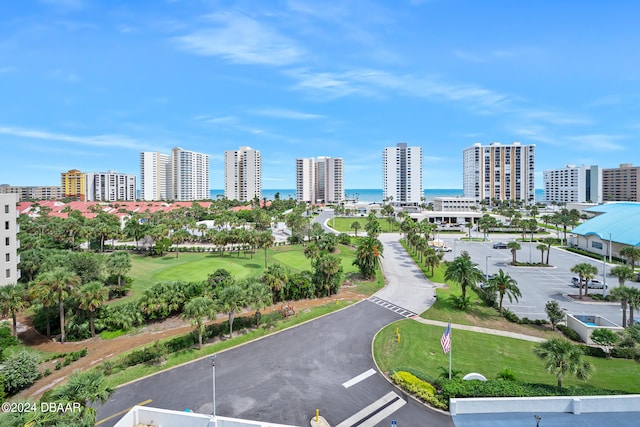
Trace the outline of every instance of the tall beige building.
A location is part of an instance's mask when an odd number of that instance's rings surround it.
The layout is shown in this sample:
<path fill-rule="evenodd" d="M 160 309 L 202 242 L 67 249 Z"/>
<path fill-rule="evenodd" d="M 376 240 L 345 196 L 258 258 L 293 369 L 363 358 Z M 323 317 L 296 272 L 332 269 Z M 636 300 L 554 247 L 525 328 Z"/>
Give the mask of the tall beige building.
<path fill-rule="evenodd" d="M 172 191 L 171 166 L 170 155 L 158 152 L 142 152 L 140 155 L 140 174 L 141 196 L 142 200 L 149 201 L 167 200 L 171 198 Z"/>
<path fill-rule="evenodd" d="M 18 269 L 19 257 L 17 251 L 20 245 L 17 239 L 17 234 L 19 230 L 17 222 L 18 213 L 16 205 L 18 201 L 18 194 L 0 194 L 0 264 L 2 267 L 0 270 L 0 286 L 4 286 L 16 283 L 20 277 L 20 272 Z"/>
<path fill-rule="evenodd" d="M 186 150 L 176 146 L 170 155 L 157 152 L 141 152 L 140 157 L 140 179 L 142 200 L 149 201 L 165 200 L 188 201 L 210 199 L 209 180 L 209 155 Z"/>
<path fill-rule="evenodd" d="M 13 186 L 6 184 L 2 184 L 0 187 L 0 194 L 18 194 L 18 201 L 39 200 L 58 200 L 62 199 L 62 186 Z"/>
<path fill-rule="evenodd" d="M 469 198 L 473 198 L 478 202 L 485 201 L 490 203 L 494 200 L 506 200 L 519 201 L 527 205 L 535 204 L 535 145 L 523 145 L 518 142 L 507 145 L 501 145 L 498 141 L 486 146 L 477 143 L 463 150 L 463 196 Z"/>
<path fill-rule="evenodd" d="M 296 159 L 296 199 L 301 202 L 324 203 L 339 203 L 344 201 L 344 162 L 342 158 L 333 158 L 324 156 L 320 156 L 316 158 L 300 158 Z"/>
<path fill-rule="evenodd" d="M 619 168 L 602 168 L 602 195 L 603 201 L 627 201 L 640 202 L 640 167 L 629 164 L 621 164 Z"/>
<path fill-rule="evenodd" d="M 251 148 L 247 146 L 242 146 L 237 150 L 229 150 L 225 151 L 224 162 L 224 194 L 227 199 L 243 201 L 243 202 L 250 201 L 257 197 L 258 199 L 262 199 L 262 167 L 260 151 Z"/>

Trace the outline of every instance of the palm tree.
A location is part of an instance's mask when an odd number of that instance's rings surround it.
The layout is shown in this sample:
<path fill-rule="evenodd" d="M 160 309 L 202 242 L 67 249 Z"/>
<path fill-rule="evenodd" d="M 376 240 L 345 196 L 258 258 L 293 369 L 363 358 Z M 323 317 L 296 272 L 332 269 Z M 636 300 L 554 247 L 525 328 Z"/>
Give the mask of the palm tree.
<path fill-rule="evenodd" d="M 609 272 L 612 276 L 617 277 L 619 282 L 619 286 L 624 286 L 625 281 L 635 278 L 635 275 L 630 267 L 623 265 L 618 265 L 611 268 Z"/>
<path fill-rule="evenodd" d="M 383 249 L 382 243 L 377 239 L 369 236 L 362 240 L 355 253 L 355 258 L 352 264 L 358 267 L 361 275 L 366 279 L 374 278 L 379 264 Z"/>
<path fill-rule="evenodd" d="M 634 310 L 640 307 L 640 290 L 636 288 L 629 288 L 628 294 L 629 298 L 628 302 L 629 310 L 629 325 L 635 325 L 634 314 Z"/>
<path fill-rule="evenodd" d="M 434 273 L 434 269 L 440 265 L 442 254 L 438 254 L 433 248 L 428 248 L 427 251 L 425 258 L 425 264 L 426 266 L 431 268 L 431 276 L 433 277 Z"/>
<path fill-rule="evenodd" d="M 80 284 L 81 280 L 79 276 L 64 268 L 58 267 L 51 271 L 43 273 L 36 278 L 36 282 L 48 286 L 55 295 L 59 306 L 59 310 L 61 337 L 61 342 L 65 343 L 65 328 L 64 303 L 67 298 L 73 294 Z"/>
<path fill-rule="evenodd" d="M 87 404 L 99 402 L 103 404 L 107 401 L 114 392 L 114 388 L 109 386 L 103 373 L 96 369 L 92 369 L 84 372 L 76 371 L 70 375 L 67 383 L 53 389 L 48 396 L 51 401 L 76 402 L 82 406 L 82 412 L 89 411 L 95 421 L 95 408 Z"/>
<path fill-rule="evenodd" d="M 466 290 L 467 286 L 474 286 L 479 282 L 483 280 L 484 275 L 478 267 L 478 264 L 474 263 L 467 252 L 463 251 L 461 255 L 457 257 L 448 265 L 444 275 L 445 280 L 450 280 L 460 284 L 462 292 L 462 300 L 466 299 Z"/>
<path fill-rule="evenodd" d="M 547 249 L 547 245 L 543 243 L 541 243 L 536 246 L 536 249 L 540 251 L 541 253 L 541 264 L 544 265 L 544 254 Z"/>
<path fill-rule="evenodd" d="M 541 343 L 534 348 L 534 354 L 545 362 L 545 367 L 548 372 L 556 375 L 558 388 L 562 388 L 563 378 L 566 374 L 570 374 L 574 375 L 581 380 L 586 380 L 590 377 L 592 370 L 592 365 L 583 359 L 583 352 L 581 348 L 562 338 L 552 338 Z"/>
<path fill-rule="evenodd" d="M 255 310 L 256 326 L 260 327 L 261 315 L 261 310 L 262 310 L 270 306 L 273 302 L 273 294 L 267 286 L 259 281 L 248 279 L 249 280 L 246 286 L 247 292 L 247 303 L 251 309 Z"/>
<path fill-rule="evenodd" d="M 267 251 L 270 247 L 274 245 L 275 239 L 271 231 L 269 230 L 260 232 L 258 239 L 258 246 L 264 250 L 264 255 L 265 269 L 267 266 Z"/>
<path fill-rule="evenodd" d="M 611 298 L 615 300 L 620 301 L 621 305 L 622 317 L 622 327 L 627 327 L 627 309 L 630 301 L 633 297 L 632 292 L 630 287 L 627 287 L 622 284 L 621 285 L 613 289 L 610 294 Z"/>
<path fill-rule="evenodd" d="M 592 279 L 597 273 L 597 268 L 589 263 L 581 263 L 572 267 L 570 271 L 576 274 L 578 274 L 580 283 L 579 286 L 579 298 L 582 299 L 582 289 L 584 283 L 585 291 L 585 297 L 587 294 L 587 288 L 588 280 Z"/>
<path fill-rule="evenodd" d="M 512 256 L 512 264 L 514 265 L 518 264 L 516 259 L 517 255 L 517 250 L 521 250 L 521 245 L 517 242 L 516 241 L 512 241 L 512 242 L 507 243 L 507 248 L 510 249 Z"/>
<path fill-rule="evenodd" d="M 620 255 L 624 256 L 631 264 L 631 268 L 633 272 L 635 268 L 635 260 L 636 262 L 639 258 L 640 260 L 640 249 L 634 246 L 627 246 L 620 250 Z"/>
<path fill-rule="evenodd" d="M 30 286 L 28 292 L 31 300 L 39 304 L 41 304 L 45 314 L 46 326 L 46 334 L 49 339 L 51 337 L 50 310 L 57 302 L 57 296 L 56 294 L 47 283 L 35 281 Z"/>
<path fill-rule="evenodd" d="M 17 329 L 17 313 L 18 313 L 28 307 L 28 302 L 25 296 L 25 288 L 19 284 L 10 284 L 0 288 L 0 313 L 4 316 L 11 316 L 13 323 L 13 334 L 16 338 L 18 334 Z"/>
<path fill-rule="evenodd" d="M 288 273 L 286 269 L 280 264 L 272 264 L 264 270 L 262 278 L 262 282 L 270 288 L 273 293 L 274 299 L 276 301 L 282 300 L 284 290 L 288 280 Z"/>
<path fill-rule="evenodd" d="M 361 225 L 359 221 L 354 221 L 349 227 L 355 231 L 355 235 L 357 238 L 357 233 L 358 231 L 361 227 Z"/>
<path fill-rule="evenodd" d="M 549 265 L 549 261 L 550 249 L 554 239 L 550 237 L 546 237 L 548 238 L 543 239 L 543 244 L 544 242 L 547 246 L 547 253 L 546 262 L 545 264 Z"/>
<path fill-rule="evenodd" d="M 492 292 L 497 292 L 499 295 L 499 310 L 500 316 L 502 316 L 503 302 L 504 295 L 507 295 L 511 303 L 514 298 L 518 303 L 518 297 L 522 296 L 516 281 L 508 274 L 505 274 L 503 270 L 499 269 L 498 273 L 493 278 L 488 280 L 488 289 Z"/>
<path fill-rule="evenodd" d="M 241 310 L 247 304 L 247 297 L 246 288 L 244 288 L 239 284 L 234 284 L 221 288 L 217 296 L 218 309 L 223 312 L 228 314 L 228 320 L 230 331 L 230 337 L 233 337 L 233 323 L 236 312 Z"/>
<path fill-rule="evenodd" d="M 185 304 L 182 315 L 185 318 L 191 320 L 192 327 L 195 324 L 198 335 L 199 350 L 202 348 L 202 342 L 205 329 L 205 318 L 215 319 L 216 313 L 214 301 L 207 297 L 195 297 Z"/>
<path fill-rule="evenodd" d="M 100 282 L 96 281 L 92 281 L 81 287 L 78 296 L 79 303 L 78 307 L 88 313 L 89 319 L 91 337 L 95 337 L 95 328 L 94 326 L 95 314 L 102 306 L 108 297 L 108 289 Z"/>
<path fill-rule="evenodd" d="M 121 281 L 123 276 L 131 269 L 132 265 L 130 257 L 128 252 L 124 251 L 116 251 L 109 255 L 106 261 L 105 266 L 109 274 L 117 275 L 118 280 L 117 285 L 119 290 L 121 289 L 122 285 Z"/>

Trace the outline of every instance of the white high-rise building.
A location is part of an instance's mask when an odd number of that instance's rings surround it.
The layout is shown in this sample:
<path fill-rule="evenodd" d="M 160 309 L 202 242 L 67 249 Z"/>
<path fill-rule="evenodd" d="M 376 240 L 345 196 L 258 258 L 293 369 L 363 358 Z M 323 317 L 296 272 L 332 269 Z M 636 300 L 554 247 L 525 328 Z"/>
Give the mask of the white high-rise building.
<path fill-rule="evenodd" d="M 490 203 L 494 200 L 508 200 L 519 201 L 528 205 L 535 204 L 535 182 L 534 178 L 535 164 L 535 145 L 521 145 L 518 141 L 508 145 L 501 145 L 498 141 L 486 146 L 477 143 L 463 150 L 463 189 L 464 197 L 472 198 L 479 202 L 484 201 Z"/>
<path fill-rule="evenodd" d="M 19 229 L 17 222 L 18 212 L 17 210 L 18 194 L 0 194 L 0 264 L 2 267 L 0 270 L 0 286 L 5 286 L 9 284 L 16 284 L 20 276 L 20 270 L 18 270 L 19 257 L 17 251 L 20 245 L 17 236 Z"/>
<path fill-rule="evenodd" d="M 209 155 L 186 150 L 175 147 L 170 155 L 157 152 L 141 152 L 141 181 L 142 199 L 150 201 L 155 200 L 167 200 L 186 201 L 210 199 L 209 186 Z"/>
<path fill-rule="evenodd" d="M 422 201 L 422 197 L 424 196 L 422 184 L 422 147 L 418 146 L 409 146 L 405 143 L 399 143 L 394 147 L 388 147 L 384 148 L 382 161 L 383 171 L 383 199 L 394 205 L 419 205 Z"/>
<path fill-rule="evenodd" d="M 543 173 L 545 196 L 545 202 L 568 203 L 602 203 L 602 194 L 603 177 L 601 169 L 597 166 L 578 166 L 570 164 L 560 169 L 547 169 Z"/>
<path fill-rule="evenodd" d="M 344 162 L 342 158 L 333 158 L 324 156 L 320 156 L 316 158 L 302 158 L 296 159 L 296 198 L 298 201 L 318 203 L 339 203 L 344 201 Z"/>
<path fill-rule="evenodd" d="M 167 200 L 171 198 L 172 191 L 171 166 L 170 155 L 157 152 L 142 152 L 140 155 L 140 164 L 141 172 L 140 177 L 141 192 L 142 200 L 151 201 Z"/>
<path fill-rule="evenodd" d="M 113 171 L 106 172 L 92 172 L 86 173 L 86 178 L 85 182 L 87 187 L 86 196 L 86 201 L 104 201 L 108 202 L 121 201 L 135 201 L 137 197 L 136 175 L 120 173 Z"/>
<path fill-rule="evenodd" d="M 171 185 L 173 192 L 172 199 L 178 201 L 182 201 L 205 200 L 210 199 L 209 180 L 209 155 L 185 150 L 176 146 L 172 151 L 171 165 L 172 185 Z"/>
<path fill-rule="evenodd" d="M 242 146 L 237 150 L 229 150 L 225 151 L 224 164 L 225 198 L 244 202 L 253 200 L 256 196 L 260 200 L 262 196 L 262 174 L 261 155 L 259 151 L 247 146 Z"/>

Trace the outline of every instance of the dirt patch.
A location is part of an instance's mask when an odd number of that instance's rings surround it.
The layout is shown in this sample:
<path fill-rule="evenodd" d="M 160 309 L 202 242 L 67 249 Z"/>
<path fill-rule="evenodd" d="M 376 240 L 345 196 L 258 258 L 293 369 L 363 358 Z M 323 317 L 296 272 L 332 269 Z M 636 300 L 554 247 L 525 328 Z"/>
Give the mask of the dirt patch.
<path fill-rule="evenodd" d="M 152 323 L 127 334 L 112 339 L 106 340 L 97 337 L 78 342 L 70 342 L 64 343 L 56 342 L 37 332 L 32 326 L 29 318 L 21 317 L 20 322 L 24 327 L 24 331 L 19 333 L 19 339 L 34 350 L 52 353 L 67 353 L 87 349 L 87 356 L 55 371 L 55 365 L 59 362 L 64 362 L 64 358 L 52 360 L 41 365 L 41 372 L 49 368 L 52 374 L 37 381 L 29 388 L 17 394 L 14 398 L 21 398 L 38 399 L 46 391 L 63 381 L 72 373 L 77 370 L 83 371 L 123 353 L 158 340 L 188 333 L 194 329 L 187 320 L 177 317 L 172 317 L 160 322 Z M 310 308 L 342 300 L 361 300 L 368 296 L 359 293 L 349 287 L 343 287 L 339 293 L 330 297 L 289 302 L 296 312 L 302 312 Z M 264 311 L 269 312 L 281 309 L 284 303 L 279 303 Z M 227 320 L 226 316 L 219 315 L 215 322 L 223 322 Z"/>

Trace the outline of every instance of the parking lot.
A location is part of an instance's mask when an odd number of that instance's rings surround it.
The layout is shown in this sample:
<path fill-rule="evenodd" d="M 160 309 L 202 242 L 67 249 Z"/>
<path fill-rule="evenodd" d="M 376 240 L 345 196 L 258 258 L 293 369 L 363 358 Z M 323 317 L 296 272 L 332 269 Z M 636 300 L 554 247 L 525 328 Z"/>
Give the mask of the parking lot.
<path fill-rule="evenodd" d="M 572 278 L 577 276 L 569 270 L 578 263 L 590 263 L 598 269 L 598 276 L 593 278 L 601 282 L 606 281 L 607 289 L 589 289 L 589 293 L 607 293 L 618 286 L 618 279 L 609 275 L 602 277 L 603 262 L 557 248 L 552 247 L 549 259 L 550 267 L 519 267 L 511 266 L 512 256 L 510 249 L 494 249 L 493 245 L 498 242 L 507 243 L 514 240 L 516 235 L 490 235 L 485 242 L 468 242 L 459 240 L 460 235 L 439 237 L 454 251 L 445 254 L 445 260 L 451 260 L 463 251 L 467 251 L 473 260 L 484 273 L 495 274 L 500 268 L 515 279 L 523 295 L 518 302 L 509 303 L 506 297 L 504 305 L 519 316 L 534 319 L 546 319 L 545 305 L 548 300 L 556 300 L 564 310 L 572 314 L 594 314 L 602 316 L 619 325 L 622 319 L 620 304 L 616 303 L 576 301 L 566 295 L 578 295 L 578 289 L 572 285 Z M 519 242 L 522 248 L 517 251 L 517 260 L 524 262 L 541 262 L 541 252 L 535 248 L 539 243 Z M 637 282 L 626 282 L 627 286 L 639 287 Z M 607 273 L 613 265 L 606 264 Z"/>

